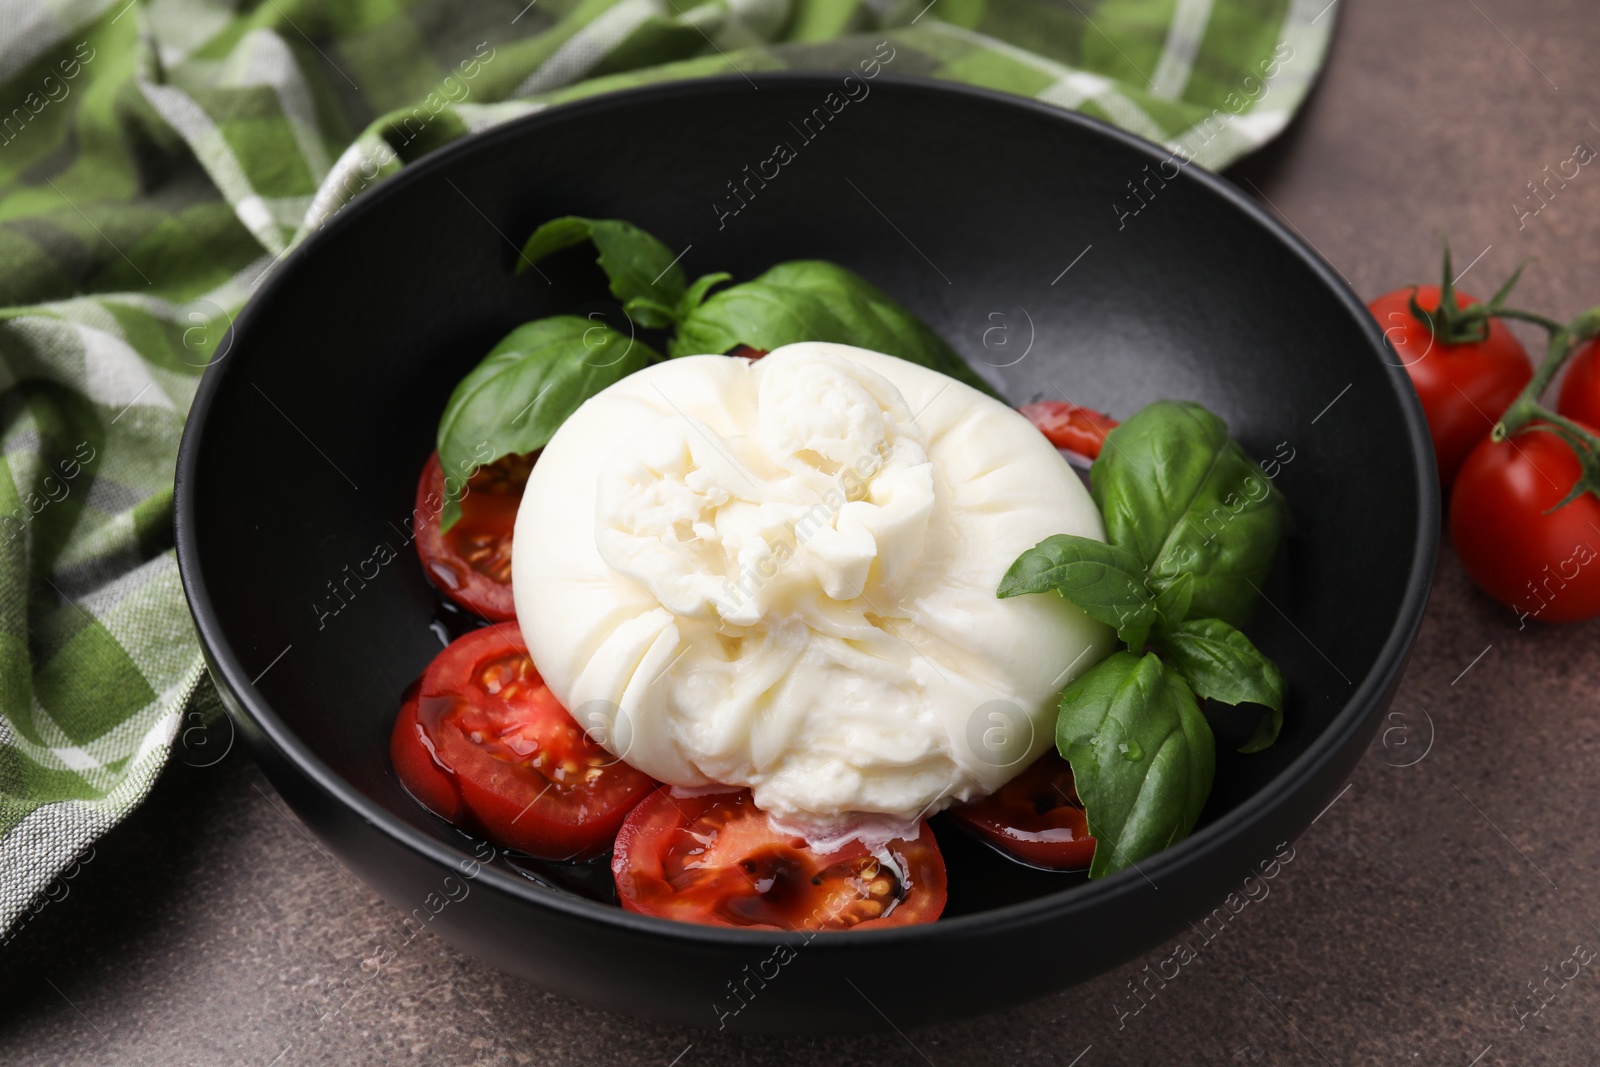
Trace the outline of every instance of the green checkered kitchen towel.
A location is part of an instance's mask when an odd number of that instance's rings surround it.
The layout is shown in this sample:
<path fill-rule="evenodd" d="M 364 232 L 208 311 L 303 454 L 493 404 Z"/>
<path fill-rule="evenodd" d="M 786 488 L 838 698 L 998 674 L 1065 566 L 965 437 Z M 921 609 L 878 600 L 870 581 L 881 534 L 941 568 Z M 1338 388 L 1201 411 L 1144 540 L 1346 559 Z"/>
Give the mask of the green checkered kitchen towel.
<path fill-rule="evenodd" d="M 213 757 L 183 741 L 218 712 L 183 599 L 173 555 L 172 484 L 176 446 L 195 385 L 229 320 L 277 259 L 355 192 L 450 140 L 581 95 L 672 78 L 736 71 L 852 68 L 890 41 L 893 73 L 953 80 L 1017 93 L 1098 116 L 1218 168 L 1275 136 L 1304 98 L 1325 56 L 1337 0 L 457 0 L 0 0 L 0 621 L 0 931 L 19 930 L 78 855 L 140 802 L 172 752 L 200 763 Z"/>

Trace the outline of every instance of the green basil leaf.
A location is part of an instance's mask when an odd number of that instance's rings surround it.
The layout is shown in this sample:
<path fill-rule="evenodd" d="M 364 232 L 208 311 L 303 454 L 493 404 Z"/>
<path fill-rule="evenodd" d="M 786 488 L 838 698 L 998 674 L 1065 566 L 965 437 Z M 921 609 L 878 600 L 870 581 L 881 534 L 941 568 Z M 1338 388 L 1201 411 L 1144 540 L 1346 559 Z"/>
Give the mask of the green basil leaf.
<path fill-rule="evenodd" d="M 541 225 L 526 241 L 521 251 L 521 257 L 514 271 L 519 273 L 551 254 L 579 244 L 589 239 L 593 225 L 592 220 L 576 216 L 565 216 L 553 219 Z"/>
<path fill-rule="evenodd" d="M 661 358 L 646 346 L 600 322 L 575 316 L 560 316 L 527 323 L 513 330 L 457 385 L 446 406 L 437 435 L 438 456 L 445 473 L 470 476 L 472 471 L 505 455 L 529 453 L 543 447 L 564 420 L 586 400 L 604 388 Z M 460 516 L 459 489 L 446 501 L 441 514 L 441 525 L 447 531 Z M 451 480 L 459 486 L 466 482 L 463 477 Z"/>
<path fill-rule="evenodd" d="M 709 297 L 688 315 L 668 349 L 671 356 L 726 353 L 739 344 L 770 351 L 786 344 L 804 341 L 836 342 L 876 350 L 941 372 L 993 396 L 997 395 L 969 364 L 924 323 L 860 276 L 840 266 L 821 260 L 782 262 L 750 282 L 734 285 Z"/>
<path fill-rule="evenodd" d="M 1157 647 L 1171 667 L 1180 673 L 1200 696 L 1231 705 L 1249 702 L 1268 708 L 1251 739 L 1239 751 L 1250 754 L 1270 746 L 1281 732 L 1286 684 L 1277 666 L 1257 649 L 1243 633 L 1219 619 L 1195 619 L 1162 630 L 1157 636 Z"/>
<path fill-rule="evenodd" d="M 1283 715 L 1281 711 L 1271 710 L 1259 720 L 1249 740 L 1237 750 L 1242 754 L 1250 754 L 1262 751 L 1272 746 L 1276 741 L 1281 731 L 1283 723 Z"/>
<path fill-rule="evenodd" d="M 1188 617 L 1192 601 L 1194 586 L 1193 575 L 1185 572 L 1168 582 L 1162 583 L 1156 591 L 1155 602 L 1157 611 L 1168 627 L 1177 623 Z"/>
<path fill-rule="evenodd" d="M 1157 616 L 1155 603 L 1144 583 L 1143 565 L 1131 552 L 1093 539 L 1072 535 L 1053 535 L 1021 554 L 1003 577 L 996 596 L 1001 598 L 1055 591 L 1095 619 L 1117 628 L 1119 637 L 1133 649 L 1142 650 Z"/>
<path fill-rule="evenodd" d="M 1228 433 L 1224 422 L 1197 403 L 1163 401 L 1150 404 L 1112 431 L 1091 472 L 1092 494 L 1105 520 L 1109 542 L 1135 552 L 1149 572 L 1156 592 L 1186 572 L 1194 575 L 1189 612 L 1197 616 L 1219 618 L 1238 626 L 1246 622 L 1287 528 L 1287 505 L 1281 493 Z"/>
<path fill-rule="evenodd" d="M 1057 747 L 1072 767 L 1078 796 L 1085 806 L 1089 832 L 1098 841 L 1089 872 L 1092 879 L 1132 866 L 1187 836 L 1196 824 L 1211 788 L 1215 767 L 1214 738 L 1189 686 L 1153 653 L 1116 652 L 1071 683 L 1062 693 L 1057 729 Z"/>
<path fill-rule="evenodd" d="M 717 285 L 731 280 L 732 275 L 726 272 L 715 272 L 696 279 L 687 289 L 676 310 L 676 316 L 679 321 L 687 319 L 699 305 L 704 302 L 711 288 Z"/>
<path fill-rule="evenodd" d="M 611 292 L 637 324 L 650 328 L 664 328 L 676 322 L 676 311 L 686 292 L 686 276 L 677 262 L 678 256 L 651 234 L 626 221 L 565 216 L 544 223 L 528 238 L 516 269 L 518 273 L 555 252 L 592 240 L 598 252 L 598 263 L 609 279 Z"/>
<path fill-rule="evenodd" d="M 676 309 L 662 304 L 652 299 L 639 297 L 629 300 L 623 305 L 624 313 L 634 322 L 648 328 L 665 328 L 676 321 Z"/>

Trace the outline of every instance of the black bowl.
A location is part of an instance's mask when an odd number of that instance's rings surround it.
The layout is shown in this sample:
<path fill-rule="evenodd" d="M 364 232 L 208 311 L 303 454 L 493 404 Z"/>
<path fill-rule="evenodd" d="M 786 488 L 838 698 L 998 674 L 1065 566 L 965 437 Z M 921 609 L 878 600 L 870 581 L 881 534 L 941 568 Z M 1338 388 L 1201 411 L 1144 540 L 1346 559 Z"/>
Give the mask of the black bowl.
<path fill-rule="evenodd" d="M 1400 677 L 1431 584 L 1440 504 L 1428 434 L 1414 393 L 1364 309 L 1324 263 L 1225 182 L 1125 133 L 1055 108 L 992 92 L 880 77 L 828 121 L 802 122 L 842 85 L 838 76 L 767 75 L 664 85 L 565 105 L 449 146 L 364 195 L 283 262 L 243 312 L 199 390 L 182 444 L 177 477 L 178 553 L 187 594 L 217 683 L 264 772 L 332 852 L 422 928 L 545 987 L 600 1006 L 694 1024 L 750 1030 L 859 1031 L 977 1014 L 1075 983 L 1151 949 L 1214 907 L 1324 810 L 1367 745 Z M 704 928 L 641 917 L 589 899 L 588 872 L 524 868 L 429 816 L 403 791 L 389 765 L 385 740 L 402 691 L 440 647 L 436 600 L 406 539 L 414 486 L 450 388 L 510 328 L 533 317 L 602 307 L 603 285 L 583 254 L 517 276 L 517 245 L 542 220 L 568 213 L 629 218 L 681 249 L 690 276 L 721 268 L 746 278 L 783 259 L 820 256 L 852 267 L 923 316 L 1017 403 L 1059 395 L 1122 415 L 1157 397 L 1193 398 L 1220 413 L 1253 455 L 1278 457 L 1296 532 L 1252 632 L 1290 679 L 1288 723 L 1275 749 L 1245 758 L 1221 742 L 1216 788 L 1196 834 L 1135 869 L 1091 884 L 1010 865 L 941 829 L 950 862 L 951 908 L 936 925 L 814 936 Z M 773 178 L 751 180 L 782 141 L 796 154 Z"/>

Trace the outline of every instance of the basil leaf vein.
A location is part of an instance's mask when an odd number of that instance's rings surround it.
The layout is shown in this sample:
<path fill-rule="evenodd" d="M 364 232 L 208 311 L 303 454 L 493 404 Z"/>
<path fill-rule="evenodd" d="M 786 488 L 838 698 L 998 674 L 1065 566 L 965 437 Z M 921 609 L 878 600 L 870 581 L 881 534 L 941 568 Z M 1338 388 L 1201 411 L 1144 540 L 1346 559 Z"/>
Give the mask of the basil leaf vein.
<path fill-rule="evenodd" d="M 1193 575 L 1187 572 L 1179 574 L 1174 580 L 1162 583 L 1155 591 L 1155 604 L 1157 612 L 1168 625 L 1174 624 L 1188 617 L 1192 602 L 1194 584 Z"/>

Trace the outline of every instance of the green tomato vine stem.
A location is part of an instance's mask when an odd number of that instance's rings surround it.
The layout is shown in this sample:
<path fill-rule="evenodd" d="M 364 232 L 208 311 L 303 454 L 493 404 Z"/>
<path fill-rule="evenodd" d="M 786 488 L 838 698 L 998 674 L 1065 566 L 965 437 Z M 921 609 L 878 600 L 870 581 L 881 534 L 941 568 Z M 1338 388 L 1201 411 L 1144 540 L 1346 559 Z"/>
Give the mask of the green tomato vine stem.
<path fill-rule="evenodd" d="M 1409 308 L 1417 320 L 1426 324 L 1437 341 L 1446 345 L 1453 345 L 1482 342 L 1488 338 L 1490 318 L 1502 315 L 1502 305 L 1520 279 L 1528 261 L 1521 263 L 1507 280 L 1487 303 L 1475 301 L 1464 307 L 1458 305 L 1451 254 L 1448 241 L 1443 241 L 1442 274 L 1438 305 L 1430 312 L 1421 307 L 1413 290 Z M 1520 317 L 1528 313 L 1515 312 L 1510 317 Z"/>
<path fill-rule="evenodd" d="M 1541 399 L 1560 371 L 1580 347 L 1600 334 L 1600 308 L 1590 309 L 1568 323 L 1562 323 L 1539 314 L 1510 308 L 1498 308 L 1493 316 L 1533 323 L 1550 333 L 1546 354 L 1529 383 L 1503 414 L 1491 432 L 1491 439 L 1498 442 L 1525 432 L 1541 431 L 1554 433 L 1569 445 L 1580 462 L 1582 475 L 1556 508 L 1563 506 L 1585 491 L 1600 495 L 1600 437 L 1592 430 L 1543 405 Z"/>

